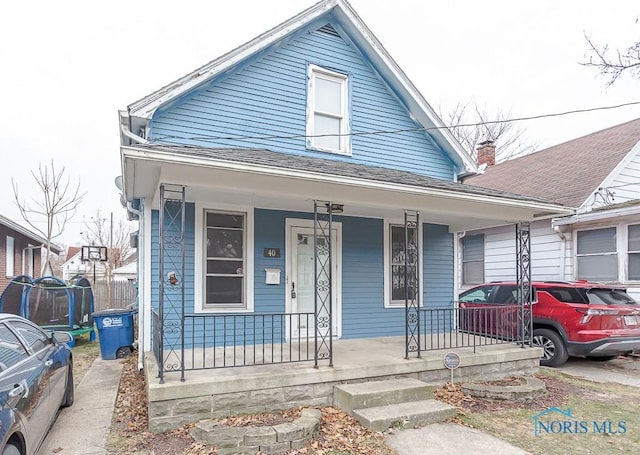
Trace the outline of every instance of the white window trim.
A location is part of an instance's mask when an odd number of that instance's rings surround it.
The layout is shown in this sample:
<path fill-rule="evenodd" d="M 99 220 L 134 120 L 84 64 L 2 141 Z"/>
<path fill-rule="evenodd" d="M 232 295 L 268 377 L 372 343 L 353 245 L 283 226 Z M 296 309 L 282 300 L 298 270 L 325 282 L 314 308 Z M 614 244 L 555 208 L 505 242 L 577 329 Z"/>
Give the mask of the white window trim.
<path fill-rule="evenodd" d="M 390 226 L 404 225 L 404 220 L 395 220 L 385 219 L 383 232 L 384 270 L 383 282 L 384 292 L 384 308 L 404 308 L 404 299 L 401 303 L 396 301 L 391 301 L 391 291 L 390 274 L 391 270 L 390 239 Z M 419 256 L 418 260 L 419 266 L 420 307 L 424 306 L 424 260 L 423 223 L 420 222 L 418 234 L 419 247 Z"/>
<path fill-rule="evenodd" d="M 254 311 L 254 281 L 255 277 L 254 268 L 254 207 L 221 204 L 215 203 L 207 203 L 196 201 L 195 206 L 194 280 L 194 312 L 199 314 L 224 313 L 250 313 Z M 245 232 L 246 242 L 245 246 L 246 256 L 245 285 L 245 308 L 206 308 L 204 304 L 205 298 L 204 288 L 206 283 L 204 277 L 205 273 L 204 254 L 204 215 L 205 211 L 245 213 Z"/>
<path fill-rule="evenodd" d="M 308 149 L 316 150 L 336 154 L 351 156 L 350 117 L 349 113 L 350 109 L 349 94 L 349 75 L 340 73 L 312 64 L 308 64 L 307 89 L 306 129 L 307 138 L 306 143 Z M 314 125 L 313 118 L 315 102 L 315 94 L 314 81 L 316 74 L 320 74 L 331 79 L 340 80 L 342 84 L 342 124 L 340 134 L 340 148 L 336 150 L 314 145 Z"/>
<path fill-rule="evenodd" d="M 615 255 L 617 260 L 617 278 L 613 281 L 603 281 L 604 283 L 619 284 L 639 284 L 640 280 L 628 280 L 628 273 L 629 254 L 628 247 L 628 226 L 639 224 L 634 222 L 624 222 L 615 224 L 599 224 L 596 226 L 592 226 L 581 228 L 575 228 L 573 238 L 573 257 L 574 263 L 573 278 L 578 279 L 578 257 L 595 256 Z M 598 230 L 608 228 L 616 228 L 616 251 L 613 253 L 578 254 L 578 233 L 587 231 Z"/>
<path fill-rule="evenodd" d="M 15 241 L 14 237 L 6 236 L 6 277 L 11 277 L 12 279 L 15 275 Z"/>

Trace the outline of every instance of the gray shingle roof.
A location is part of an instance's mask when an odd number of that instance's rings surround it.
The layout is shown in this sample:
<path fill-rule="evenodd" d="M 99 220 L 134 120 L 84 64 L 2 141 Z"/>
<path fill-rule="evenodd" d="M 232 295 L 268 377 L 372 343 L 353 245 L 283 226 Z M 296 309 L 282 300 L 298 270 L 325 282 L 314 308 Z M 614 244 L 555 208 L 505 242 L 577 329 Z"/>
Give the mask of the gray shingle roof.
<path fill-rule="evenodd" d="M 538 197 L 526 196 L 508 192 L 443 180 L 416 173 L 329 159 L 324 159 L 270 151 L 261 149 L 204 148 L 200 147 L 148 144 L 135 147 L 136 149 L 204 158 L 213 160 L 257 165 L 293 171 L 315 172 L 319 174 L 401 184 L 410 186 L 492 197 L 501 197 L 524 201 L 540 203 L 550 203 L 550 201 Z"/>
<path fill-rule="evenodd" d="M 487 168 L 484 174 L 468 178 L 464 181 L 473 185 L 500 191 L 513 192 L 546 199 L 570 207 L 580 207 L 631 150 L 640 139 L 640 119 L 636 119 L 518 158 Z"/>

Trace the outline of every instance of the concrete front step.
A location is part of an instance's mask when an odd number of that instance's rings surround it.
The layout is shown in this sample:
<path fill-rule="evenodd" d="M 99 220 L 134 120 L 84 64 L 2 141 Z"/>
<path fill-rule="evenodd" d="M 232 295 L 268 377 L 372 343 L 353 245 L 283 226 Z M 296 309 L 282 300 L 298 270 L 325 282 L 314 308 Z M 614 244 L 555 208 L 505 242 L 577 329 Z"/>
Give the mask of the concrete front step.
<path fill-rule="evenodd" d="M 356 409 L 368 408 L 392 404 L 412 401 L 425 400 L 433 397 L 434 386 L 429 385 L 422 381 L 410 378 L 399 378 L 395 379 L 378 381 L 371 381 L 358 383 L 338 385 L 334 387 L 334 404 L 349 413 Z"/>
<path fill-rule="evenodd" d="M 369 408 L 353 410 L 352 414 L 362 425 L 375 431 L 384 431 L 392 426 L 396 425 L 400 428 L 411 428 L 438 422 L 457 415 L 457 409 L 445 403 L 432 399 L 427 400 L 399 403 Z"/>

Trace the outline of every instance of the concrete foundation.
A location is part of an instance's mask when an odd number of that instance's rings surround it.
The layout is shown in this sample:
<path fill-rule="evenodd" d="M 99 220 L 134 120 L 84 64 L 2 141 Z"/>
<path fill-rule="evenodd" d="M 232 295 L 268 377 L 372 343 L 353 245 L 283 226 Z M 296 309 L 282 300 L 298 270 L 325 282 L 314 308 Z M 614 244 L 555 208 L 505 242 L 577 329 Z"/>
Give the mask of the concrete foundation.
<path fill-rule="evenodd" d="M 452 372 L 454 382 L 493 379 L 516 375 L 530 375 L 538 371 L 542 350 L 538 348 L 523 348 L 514 344 L 485 345 L 474 348 L 459 348 L 437 351 L 424 351 L 420 358 L 403 359 L 404 337 L 383 338 L 334 341 L 334 367 L 324 365 L 314 369 L 313 363 L 298 363 L 254 366 L 185 372 L 185 381 L 181 382 L 179 372 L 164 373 L 164 384 L 159 383 L 156 363 L 152 352 L 145 353 L 145 371 L 149 401 L 149 431 L 160 432 L 202 420 L 234 415 L 291 408 L 297 406 L 314 406 L 333 405 L 334 385 L 404 377 L 417 379 L 433 385 L 441 385 L 451 380 Z M 454 370 L 444 368 L 443 359 L 447 352 L 455 352 L 461 357 L 460 367 Z"/>

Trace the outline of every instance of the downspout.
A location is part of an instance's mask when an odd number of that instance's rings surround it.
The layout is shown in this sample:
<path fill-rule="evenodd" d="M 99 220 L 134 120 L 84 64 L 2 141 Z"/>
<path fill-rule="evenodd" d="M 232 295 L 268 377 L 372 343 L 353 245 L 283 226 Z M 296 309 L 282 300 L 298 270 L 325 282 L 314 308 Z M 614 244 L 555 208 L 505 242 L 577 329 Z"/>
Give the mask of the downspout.
<path fill-rule="evenodd" d="M 560 248 L 560 262 L 559 260 L 560 273 L 559 280 L 565 280 L 566 253 L 566 244 L 567 238 L 565 234 L 558 225 L 553 226 L 554 232 L 557 234 L 561 241 Z"/>
<path fill-rule="evenodd" d="M 133 141 L 138 142 L 136 143 L 146 144 L 150 142 L 144 138 L 133 133 L 127 128 L 123 125 L 121 125 L 121 130 L 122 134 Z"/>
<path fill-rule="evenodd" d="M 144 369 L 144 324 L 140 324 L 140 321 L 144 321 L 147 316 L 145 309 L 145 305 L 140 303 L 140 260 L 137 261 L 138 273 L 137 287 L 138 311 L 139 316 L 138 321 L 138 339 L 136 340 L 138 352 L 138 370 L 141 371 Z M 130 202 L 127 202 L 127 210 L 137 215 L 141 224 L 144 224 L 143 215 L 142 211 L 134 208 Z M 142 242 L 138 241 L 138 248 L 140 250 Z M 138 255 L 138 259 L 143 256 L 142 255 Z"/>

